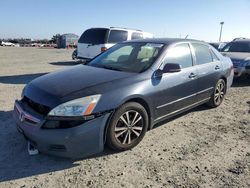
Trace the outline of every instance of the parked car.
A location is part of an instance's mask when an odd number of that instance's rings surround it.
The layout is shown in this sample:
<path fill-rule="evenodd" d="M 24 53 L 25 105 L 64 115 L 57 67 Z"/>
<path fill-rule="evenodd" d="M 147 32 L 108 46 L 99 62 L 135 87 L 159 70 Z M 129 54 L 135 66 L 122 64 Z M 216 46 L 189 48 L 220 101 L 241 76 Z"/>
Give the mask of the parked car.
<path fill-rule="evenodd" d="M 45 75 L 34 80 L 25 87 L 22 94 L 22 99 L 15 102 L 14 115 L 18 130 L 23 134 L 32 146 L 30 150 L 37 149 L 42 152 L 60 156 L 76 158 L 90 155 L 102 151 L 105 144 L 115 150 L 120 151 L 130 149 L 137 145 L 143 138 L 147 130 L 151 129 L 156 123 L 205 103 L 212 107 L 216 107 L 221 104 L 228 89 L 232 85 L 233 75 L 233 68 L 230 58 L 225 57 L 208 44 L 200 41 L 183 39 L 146 39 L 142 40 L 129 41 L 118 44 L 101 54 L 85 65 L 81 64 L 66 70 Z"/>
<path fill-rule="evenodd" d="M 6 42 L 2 41 L 1 44 L 3 46 L 10 46 L 14 47 L 15 45 L 15 44 L 10 42 Z"/>
<path fill-rule="evenodd" d="M 214 47 L 214 48 L 218 50 L 219 47 L 219 43 L 212 42 L 214 43 L 209 43 L 210 45 Z"/>
<path fill-rule="evenodd" d="M 89 60 L 93 58 L 102 52 L 113 46 L 117 43 L 129 40 L 148 38 L 152 38 L 153 36 L 152 34 L 144 32 L 140 30 L 135 30 L 123 28 L 119 28 L 112 27 L 108 28 L 92 28 L 85 31 L 81 36 L 78 41 L 78 45 L 77 49 L 78 59 L 87 60 Z"/>
<path fill-rule="evenodd" d="M 77 49 L 75 49 L 72 53 L 72 60 L 78 59 L 77 58 Z"/>
<path fill-rule="evenodd" d="M 219 51 L 222 51 L 220 50 L 224 48 L 223 47 L 228 43 L 223 42 L 219 42 L 215 43 L 217 42 L 211 42 L 213 43 L 208 43 L 211 45 Z"/>
<path fill-rule="evenodd" d="M 234 73 L 235 77 L 244 77 L 250 75 L 250 39 L 234 39 L 234 40 L 226 45 L 221 51 L 223 55 L 230 57 L 233 63 L 234 69 Z"/>

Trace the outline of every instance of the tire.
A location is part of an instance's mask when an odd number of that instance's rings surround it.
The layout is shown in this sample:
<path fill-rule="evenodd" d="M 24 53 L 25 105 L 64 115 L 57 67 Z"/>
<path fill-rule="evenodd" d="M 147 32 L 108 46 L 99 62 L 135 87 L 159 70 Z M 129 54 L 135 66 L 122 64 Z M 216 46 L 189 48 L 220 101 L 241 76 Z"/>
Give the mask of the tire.
<path fill-rule="evenodd" d="M 143 106 L 138 103 L 134 102 L 128 102 L 123 105 L 115 111 L 110 120 L 110 122 L 107 131 L 107 138 L 106 136 L 107 145 L 112 149 L 118 151 L 122 151 L 130 149 L 134 147 L 139 144 L 139 143 L 143 138 L 148 128 L 149 121 L 148 120 L 148 116 L 147 112 Z M 129 117 L 128 119 L 126 118 Z"/>
<path fill-rule="evenodd" d="M 220 106 L 224 98 L 226 91 L 226 84 L 224 80 L 223 79 L 219 79 L 215 86 L 214 91 L 210 99 L 210 101 L 206 104 L 209 106 L 214 108 Z"/>
<path fill-rule="evenodd" d="M 77 51 L 75 49 L 72 54 L 72 60 L 75 60 L 77 56 Z"/>

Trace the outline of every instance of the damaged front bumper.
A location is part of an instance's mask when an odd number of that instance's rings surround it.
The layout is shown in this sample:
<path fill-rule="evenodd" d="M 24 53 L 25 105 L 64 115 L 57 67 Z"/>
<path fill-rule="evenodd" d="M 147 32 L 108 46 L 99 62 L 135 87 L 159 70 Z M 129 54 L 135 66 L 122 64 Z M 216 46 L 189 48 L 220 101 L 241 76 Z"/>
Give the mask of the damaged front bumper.
<path fill-rule="evenodd" d="M 104 147 L 104 139 L 105 127 L 107 122 L 110 115 L 110 112 L 102 115 L 91 120 L 89 120 L 77 126 L 71 128 L 59 129 L 44 129 L 43 126 L 46 121 L 46 118 L 38 114 L 21 102 L 16 100 L 14 107 L 13 115 L 17 126 L 18 131 L 25 137 L 32 146 L 40 152 L 44 153 L 63 157 L 76 158 L 81 158 L 89 156 L 103 151 Z"/>

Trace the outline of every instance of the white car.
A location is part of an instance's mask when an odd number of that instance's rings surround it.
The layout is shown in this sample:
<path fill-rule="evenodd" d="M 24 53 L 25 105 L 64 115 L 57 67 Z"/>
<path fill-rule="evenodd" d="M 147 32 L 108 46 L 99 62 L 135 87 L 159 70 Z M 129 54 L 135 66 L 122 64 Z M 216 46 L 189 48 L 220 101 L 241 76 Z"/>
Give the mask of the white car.
<path fill-rule="evenodd" d="M 15 44 L 10 42 L 6 42 L 2 41 L 1 45 L 4 46 L 15 46 Z"/>
<path fill-rule="evenodd" d="M 130 40 L 138 39 L 153 38 L 153 34 L 141 31 L 142 30 L 137 30 L 122 28 L 111 27 L 109 28 L 92 28 L 85 31 L 81 36 L 78 41 L 77 52 L 77 58 L 80 59 L 85 60 L 89 60 L 93 58 L 102 52 L 113 46 L 117 43 L 125 41 Z"/>

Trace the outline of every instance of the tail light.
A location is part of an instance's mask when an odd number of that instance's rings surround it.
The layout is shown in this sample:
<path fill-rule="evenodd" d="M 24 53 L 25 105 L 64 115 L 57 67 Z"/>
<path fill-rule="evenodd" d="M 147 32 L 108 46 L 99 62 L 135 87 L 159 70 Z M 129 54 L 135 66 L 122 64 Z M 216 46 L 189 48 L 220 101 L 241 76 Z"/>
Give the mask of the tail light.
<path fill-rule="evenodd" d="M 107 47 L 101 47 L 101 52 L 103 52 L 107 50 Z"/>

